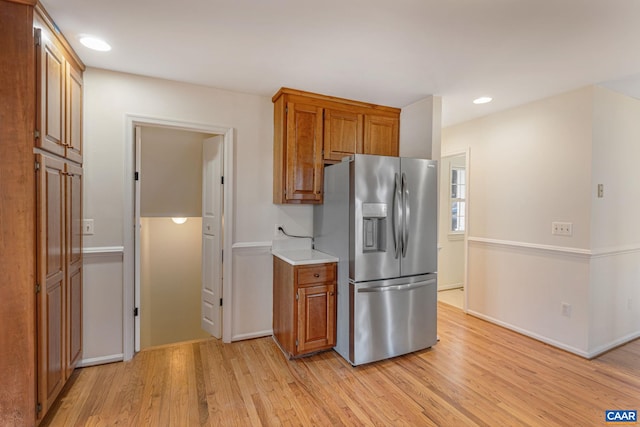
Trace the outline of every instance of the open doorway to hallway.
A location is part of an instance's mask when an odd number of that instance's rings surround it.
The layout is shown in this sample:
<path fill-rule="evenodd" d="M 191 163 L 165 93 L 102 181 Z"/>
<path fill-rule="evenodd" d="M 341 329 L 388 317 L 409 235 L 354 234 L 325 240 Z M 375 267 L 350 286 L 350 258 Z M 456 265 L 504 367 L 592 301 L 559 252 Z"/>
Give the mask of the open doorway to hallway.
<path fill-rule="evenodd" d="M 438 266 L 438 300 L 464 310 L 465 286 L 465 261 L 466 237 L 468 230 L 467 212 L 468 208 L 468 191 L 467 152 L 458 154 L 443 156 L 440 163 L 440 193 L 439 208 L 440 212 Z"/>
<path fill-rule="evenodd" d="M 138 305 L 140 320 L 140 349 L 184 341 L 208 338 L 211 334 L 202 329 L 203 237 L 203 142 L 214 135 L 186 130 L 154 126 L 137 126 L 137 147 L 139 215 L 139 272 L 140 296 Z"/>

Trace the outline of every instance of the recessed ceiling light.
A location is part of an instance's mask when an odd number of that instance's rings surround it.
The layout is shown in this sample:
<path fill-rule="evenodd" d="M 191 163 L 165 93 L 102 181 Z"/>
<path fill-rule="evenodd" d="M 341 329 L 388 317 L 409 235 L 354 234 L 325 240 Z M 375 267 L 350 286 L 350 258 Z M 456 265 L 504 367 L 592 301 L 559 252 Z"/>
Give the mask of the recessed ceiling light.
<path fill-rule="evenodd" d="M 475 104 L 483 104 L 488 103 L 492 101 L 492 98 L 490 97 L 479 97 L 472 102 Z"/>
<path fill-rule="evenodd" d="M 83 45 L 93 50 L 100 51 L 110 51 L 111 47 L 108 43 L 103 40 L 93 36 L 81 36 L 80 41 Z"/>

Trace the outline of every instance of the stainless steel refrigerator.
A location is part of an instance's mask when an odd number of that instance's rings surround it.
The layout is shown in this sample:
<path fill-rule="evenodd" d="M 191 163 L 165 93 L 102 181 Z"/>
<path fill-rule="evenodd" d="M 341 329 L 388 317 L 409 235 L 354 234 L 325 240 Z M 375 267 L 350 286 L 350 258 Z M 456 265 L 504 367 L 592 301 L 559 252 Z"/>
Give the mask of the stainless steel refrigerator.
<path fill-rule="evenodd" d="M 324 171 L 324 203 L 314 207 L 314 243 L 316 249 L 338 257 L 337 340 L 335 350 L 354 366 L 404 354 L 430 347 L 436 343 L 437 301 L 436 289 L 437 249 L 437 162 L 432 160 L 366 155 L 354 155 L 340 163 L 326 167 Z"/>

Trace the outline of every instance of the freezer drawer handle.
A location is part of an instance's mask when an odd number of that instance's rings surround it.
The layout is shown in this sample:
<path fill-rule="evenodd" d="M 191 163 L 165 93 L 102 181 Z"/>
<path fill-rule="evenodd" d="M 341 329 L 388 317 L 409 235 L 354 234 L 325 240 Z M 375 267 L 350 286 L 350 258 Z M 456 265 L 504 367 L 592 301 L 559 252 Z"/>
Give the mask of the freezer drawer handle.
<path fill-rule="evenodd" d="M 373 293 L 380 292 L 401 291 L 405 291 L 412 290 L 427 286 L 434 283 L 436 279 L 408 284 L 388 286 L 382 286 L 367 288 L 362 288 L 358 289 L 358 292 L 364 292 Z"/>

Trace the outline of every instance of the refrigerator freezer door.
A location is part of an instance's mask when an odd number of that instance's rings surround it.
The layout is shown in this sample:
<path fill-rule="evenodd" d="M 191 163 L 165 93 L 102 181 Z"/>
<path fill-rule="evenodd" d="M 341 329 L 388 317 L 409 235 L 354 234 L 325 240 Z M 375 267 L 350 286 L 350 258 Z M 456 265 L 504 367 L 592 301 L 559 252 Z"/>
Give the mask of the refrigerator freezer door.
<path fill-rule="evenodd" d="M 410 278 L 410 281 L 399 279 L 376 282 L 360 283 L 350 282 L 349 287 L 350 298 L 352 302 L 349 359 L 354 366 L 396 356 L 430 347 L 437 342 L 436 325 L 437 317 L 436 274 L 431 274 Z"/>
<path fill-rule="evenodd" d="M 401 163 L 403 190 L 403 204 L 405 206 L 404 219 L 409 221 L 403 225 L 403 247 L 400 270 L 400 276 L 407 276 L 436 272 L 437 268 L 437 161 L 421 159 L 402 158 Z"/>
<path fill-rule="evenodd" d="M 355 281 L 378 280 L 400 276 L 400 264 L 396 255 L 396 245 L 400 243 L 396 235 L 394 225 L 398 220 L 398 211 L 394 208 L 395 192 L 395 177 L 399 176 L 400 159 L 393 157 L 366 155 L 355 155 L 353 160 L 350 164 L 350 214 L 352 223 L 350 243 L 350 278 Z"/>

